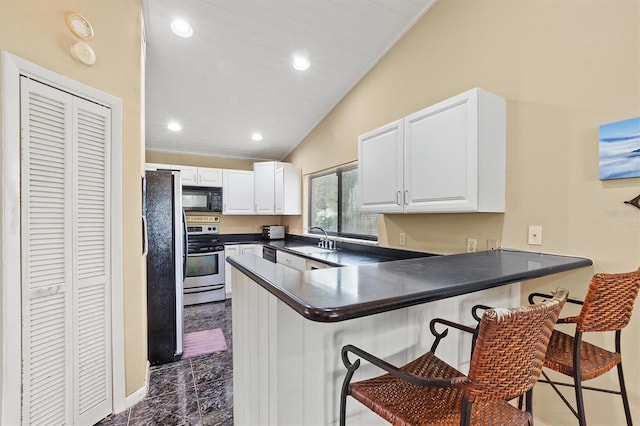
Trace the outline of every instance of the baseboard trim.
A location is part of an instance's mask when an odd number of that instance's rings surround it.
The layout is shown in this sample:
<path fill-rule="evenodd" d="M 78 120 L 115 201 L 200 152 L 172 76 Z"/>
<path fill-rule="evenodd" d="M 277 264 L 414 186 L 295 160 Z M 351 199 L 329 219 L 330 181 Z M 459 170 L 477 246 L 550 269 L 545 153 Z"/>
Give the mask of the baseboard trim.
<path fill-rule="evenodd" d="M 149 387 L 150 373 L 150 365 L 147 360 L 146 367 L 146 377 L 145 382 L 141 388 L 129 395 L 125 399 L 125 403 L 126 407 L 122 411 L 131 407 L 141 401 L 147 396 Z"/>

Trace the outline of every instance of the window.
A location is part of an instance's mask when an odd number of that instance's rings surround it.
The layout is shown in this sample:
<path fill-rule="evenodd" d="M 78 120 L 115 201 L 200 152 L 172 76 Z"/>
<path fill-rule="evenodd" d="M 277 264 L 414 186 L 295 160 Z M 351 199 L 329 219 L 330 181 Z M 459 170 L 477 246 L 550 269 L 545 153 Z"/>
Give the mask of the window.
<path fill-rule="evenodd" d="M 358 209 L 358 180 L 357 165 L 351 165 L 312 175 L 309 180 L 309 229 L 313 227 L 320 227 L 331 235 L 370 240 L 377 240 L 378 227 L 377 223 L 378 215 L 370 213 L 360 213 Z M 313 233 L 322 233 L 316 230 L 309 230 Z"/>

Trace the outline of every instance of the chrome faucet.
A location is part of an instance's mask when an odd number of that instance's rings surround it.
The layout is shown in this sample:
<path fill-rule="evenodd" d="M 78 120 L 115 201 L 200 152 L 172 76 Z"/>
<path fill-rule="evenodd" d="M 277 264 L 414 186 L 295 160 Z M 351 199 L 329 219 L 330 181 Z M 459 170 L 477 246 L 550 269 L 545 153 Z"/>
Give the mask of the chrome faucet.
<path fill-rule="evenodd" d="M 316 229 L 324 233 L 324 239 L 320 240 L 318 243 L 318 247 L 325 248 L 332 250 L 336 250 L 337 246 L 336 241 L 333 241 L 329 240 L 327 232 L 322 228 L 320 227 L 315 226 L 310 228 L 309 227 L 309 231 Z"/>

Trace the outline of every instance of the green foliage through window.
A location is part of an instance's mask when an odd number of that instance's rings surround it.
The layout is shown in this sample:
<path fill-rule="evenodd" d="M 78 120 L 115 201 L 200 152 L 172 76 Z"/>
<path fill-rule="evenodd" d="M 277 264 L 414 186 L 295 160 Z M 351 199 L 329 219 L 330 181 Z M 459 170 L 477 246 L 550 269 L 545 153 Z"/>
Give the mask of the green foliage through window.
<path fill-rule="evenodd" d="M 329 234 L 348 237 L 373 240 L 377 240 L 378 224 L 377 226 L 378 215 L 358 212 L 358 179 L 357 166 L 347 166 L 328 172 L 311 176 L 309 180 L 309 228 L 316 226 L 325 229 Z"/>

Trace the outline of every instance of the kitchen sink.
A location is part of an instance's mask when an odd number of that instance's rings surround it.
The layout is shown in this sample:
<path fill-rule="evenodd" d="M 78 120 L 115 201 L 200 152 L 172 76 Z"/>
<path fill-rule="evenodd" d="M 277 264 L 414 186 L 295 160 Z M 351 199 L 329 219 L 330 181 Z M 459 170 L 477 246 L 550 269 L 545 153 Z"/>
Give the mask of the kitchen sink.
<path fill-rule="evenodd" d="M 287 247 L 287 249 L 301 253 L 305 254 L 318 253 L 329 253 L 335 251 L 333 250 L 332 250 L 315 246 L 300 246 L 298 247 Z"/>

